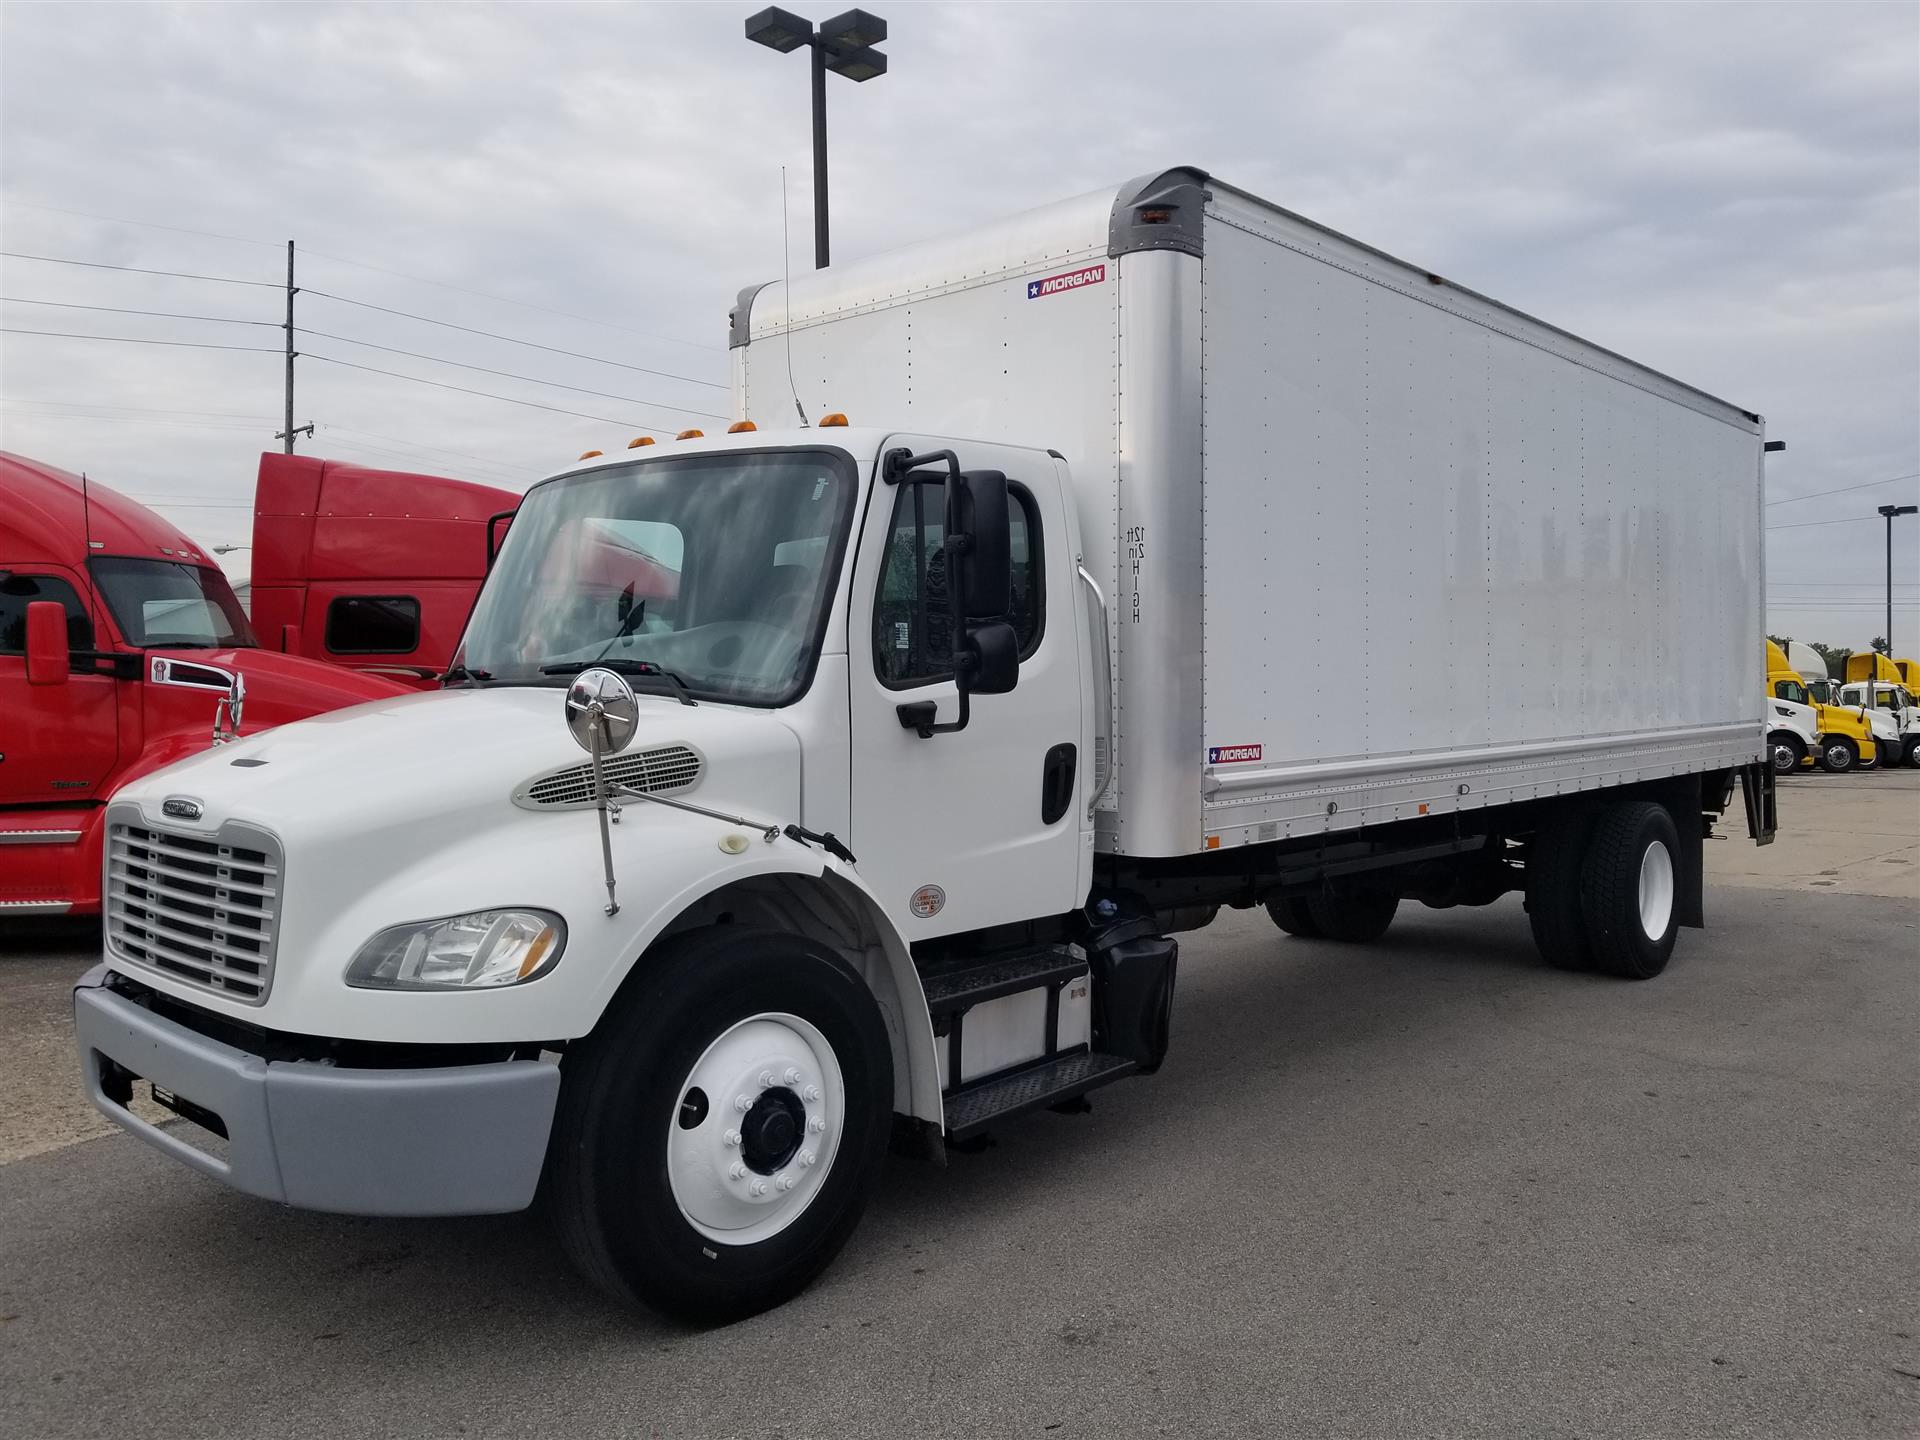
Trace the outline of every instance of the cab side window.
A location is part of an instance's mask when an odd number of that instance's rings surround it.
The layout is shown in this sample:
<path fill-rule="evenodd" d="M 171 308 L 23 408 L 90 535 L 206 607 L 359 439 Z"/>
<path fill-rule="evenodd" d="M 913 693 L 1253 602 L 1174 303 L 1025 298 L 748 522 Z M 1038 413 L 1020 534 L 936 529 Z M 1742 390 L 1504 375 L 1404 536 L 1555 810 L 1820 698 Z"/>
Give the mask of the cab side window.
<path fill-rule="evenodd" d="M 27 605 L 39 601 L 54 601 L 63 604 L 66 611 L 69 649 L 76 652 L 93 650 L 94 646 L 93 626 L 78 594 L 68 581 L 55 577 L 14 572 L 0 578 L 0 654 L 24 655 L 26 647 Z"/>
<path fill-rule="evenodd" d="M 409 654 L 418 647 L 420 631 L 420 604 L 415 598 L 406 596 L 342 596 L 330 602 L 326 617 L 325 644 L 329 652 L 341 654 Z"/>
<path fill-rule="evenodd" d="M 887 549 L 874 610 L 873 643 L 876 673 L 888 688 L 905 688 L 951 677 L 953 638 L 946 579 L 948 558 L 943 548 L 945 489 L 940 481 L 909 481 L 898 484 Z M 1029 658 L 1040 641 L 1044 611 L 1041 529 L 1032 498 L 1024 488 L 1011 484 L 1012 610 L 1008 617 L 1019 639 L 1021 659 Z"/>

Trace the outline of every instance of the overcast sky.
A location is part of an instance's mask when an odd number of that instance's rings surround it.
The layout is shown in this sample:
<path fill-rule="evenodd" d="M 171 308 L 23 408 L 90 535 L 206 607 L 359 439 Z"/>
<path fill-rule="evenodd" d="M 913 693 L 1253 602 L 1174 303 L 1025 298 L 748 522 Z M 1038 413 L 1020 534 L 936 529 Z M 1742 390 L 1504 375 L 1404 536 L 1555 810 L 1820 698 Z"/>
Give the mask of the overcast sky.
<path fill-rule="evenodd" d="M 151 498 L 206 544 L 247 541 L 254 460 L 279 426 L 282 364 L 275 355 L 20 335 L 26 329 L 278 347 L 285 240 L 300 249 L 300 301 L 303 352 L 606 418 L 578 418 L 303 358 L 295 420 L 320 427 L 309 452 L 522 487 L 580 452 L 726 412 L 725 314 L 738 287 L 781 271 L 781 165 L 788 166 L 793 262 L 812 262 L 806 63 L 745 42 L 746 5 L 596 7 L 11 5 L 0 11 L 0 215 L 5 251 L 265 282 L 248 286 L 0 259 L 0 425 L 5 444 Z M 1789 450 L 1768 464 L 1772 500 L 1908 478 L 1771 508 L 1770 630 L 1856 646 L 1883 630 L 1883 503 L 1920 500 L 1920 14 L 1915 6 L 913 6 L 885 0 L 892 74 L 861 86 L 830 76 L 835 253 L 845 260 L 1178 163 L 1192 164 L 1761 413 Z M 1920 654 L 1920 519 L 1901 520 L 1896 551 L 1898 650 Z M 657 371 L 580 360 L 387 315 L 377 305 Z M 19 303 L 26 299 L 268 322 L 245 326 Z M 440 358 L 580 388 L 568 391 L 440 363 Z"/>

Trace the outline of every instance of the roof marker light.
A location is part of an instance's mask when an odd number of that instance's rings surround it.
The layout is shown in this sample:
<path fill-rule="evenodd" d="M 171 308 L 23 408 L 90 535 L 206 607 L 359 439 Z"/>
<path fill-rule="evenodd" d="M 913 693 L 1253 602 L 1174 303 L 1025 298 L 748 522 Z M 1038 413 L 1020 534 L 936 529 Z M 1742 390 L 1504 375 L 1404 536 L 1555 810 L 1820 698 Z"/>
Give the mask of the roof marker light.
<path fill-rule="evenodd" d="M 846 414 L 839 412 L 833 412 L 824 416 L 819 423 L 820 427 L 824 428 L 847 427 L 849 423 Z"/>
<path fill-rule="evenodd" d="M 587 459 L 601 457 L 604 453 L 596 448 L 582 453 L 579 459 L 583 461 Z"/>
<path fill-rule="evenodd" d="M 655 441 L 651 435 L 643 435 L 632 440 L 627 444 L 629 449 L 653 445 Z"/>
<path fill-rule="evenodd" d="M 681 440 L 704 438 L 704 432 L 696 428 L 681 431 L 675 438 Z"/>
<path fill-rule="evenodd" d="M 728 427 L 727 433 L 731 434 L 757 432 L 757 425 L 752 420 L 741 420 L 733 423 Z"/>

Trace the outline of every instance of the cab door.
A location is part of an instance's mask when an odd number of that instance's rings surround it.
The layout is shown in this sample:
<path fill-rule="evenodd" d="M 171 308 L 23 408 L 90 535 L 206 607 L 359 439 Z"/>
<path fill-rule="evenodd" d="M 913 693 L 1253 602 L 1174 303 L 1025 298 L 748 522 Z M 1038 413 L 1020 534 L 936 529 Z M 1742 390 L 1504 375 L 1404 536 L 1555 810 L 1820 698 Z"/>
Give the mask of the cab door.
<path fill-rule="evenodd" d="M 75 654 L 95 649 L 93 624 L 74 581 L 46 567 L 24 566 L 0 574 L 0 805 L 61 804 L 91 801 L 115 765 L 118 731 L 116 680 L 77 663 L 66 684 L 34 686 L 28 684 L 25 663 L 27 606 L 34 601 L 55 601 L 66 607 L 69 650 Z"/>
<path fill-rule="evenodd" d="M 937 722 L 952 722 L 959 713 L 945 585 L 943 468 L 919 469 L 895 484 L 876 476 L 853 572 L 848 649 L 852 756 L 852 845 L 860 871 L 911 940 L 1064 913 L 1083 903 L 1093 833 L 1086 812 L 1092 731 L 1081 696 L 1089 671 L 1080 620 L 1076 541 L 1056 461 L 1042 452 L 902 436 L 887 443 L 919 453 L 955 447 L 963 470 L 1001 470 L 1008 478 L 1012 536 L 1013 614 L 1020 651 L 1018 682 L 1009 693 L 972 695 L 967 727 L 924 738 L 902 723 L 901 706 L 932 704 Z"/>

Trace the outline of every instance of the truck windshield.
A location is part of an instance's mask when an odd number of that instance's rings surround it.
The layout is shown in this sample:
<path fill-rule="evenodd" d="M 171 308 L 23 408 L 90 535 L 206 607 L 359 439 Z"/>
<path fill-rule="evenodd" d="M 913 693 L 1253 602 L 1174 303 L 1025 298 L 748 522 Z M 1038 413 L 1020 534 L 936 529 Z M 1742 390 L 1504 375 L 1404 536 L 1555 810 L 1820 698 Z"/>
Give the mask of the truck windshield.
<path fill-rule="evenodd" d="M 614 666 L 645 663 L 671 673 L 695 697 L 760 706 L 789 704 L 809 684 L 852 505 L 854 467 L 841 452 L 792 450 L 653 459 L 576 475 L 536 486 L 522 503 L 472 615 L 455 665 L 482 682 L 562 685 L 570 671 L 599 660 Z"/>
<path fill-rule="evenodd" d="M 142 648 L 199 648 L 252 647 L 257 644 L 246 617 L 224 575 L 216 569 L 181 562 L 101 556 L 90 561 L 91 574 L 126 642 Z"/>

